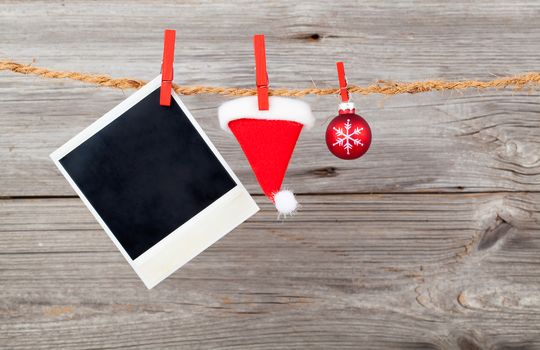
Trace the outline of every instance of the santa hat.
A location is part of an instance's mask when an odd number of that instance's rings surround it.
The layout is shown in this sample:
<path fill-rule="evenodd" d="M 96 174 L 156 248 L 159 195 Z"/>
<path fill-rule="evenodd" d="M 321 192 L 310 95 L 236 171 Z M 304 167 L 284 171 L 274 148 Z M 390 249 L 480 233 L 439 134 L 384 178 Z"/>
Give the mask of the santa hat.
<path fill-rule="evenodd" d="M 273 201 L 280 214 L 286 215 L 291 214 L 296 210 L 298 203 L 291 191 L 282 189 L 283 180 L 291 157 L 300 133 L 303 127 L 310 128 L 315 122 L 309 105 L 303 101 L 287 98 L 273 96 L 269 97 L 269 110 L 259 110 L 257 96 L 248 96 L 229 101 L 220 106 L 218 112 L 220 124 L 223 129 L 233 133 L 246 156 L 265 195 Z"/>

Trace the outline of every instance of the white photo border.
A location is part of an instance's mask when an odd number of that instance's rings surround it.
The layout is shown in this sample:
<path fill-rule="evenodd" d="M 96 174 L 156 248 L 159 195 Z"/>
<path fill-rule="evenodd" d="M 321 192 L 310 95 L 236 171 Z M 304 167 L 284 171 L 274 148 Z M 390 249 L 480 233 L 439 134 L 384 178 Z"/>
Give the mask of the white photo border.
<path fill-rule="evenodd" d="M 236 186 L 162 239 L 135 259 L 131 259 L 123 247 L 60 162 L 61 159 L 123 114 L 161 86 L 161 74 L 155 78 L 60 147 L 50 155 L 55 164 L 125 258 L 149 289 L 153 287 L 257 212 L 259 208 L 230 167 L 176 93 L 172 91 L 173 98 L 226 170 L 235 182 Z M 204 220 L 210 216 L 212 220 Z"/>

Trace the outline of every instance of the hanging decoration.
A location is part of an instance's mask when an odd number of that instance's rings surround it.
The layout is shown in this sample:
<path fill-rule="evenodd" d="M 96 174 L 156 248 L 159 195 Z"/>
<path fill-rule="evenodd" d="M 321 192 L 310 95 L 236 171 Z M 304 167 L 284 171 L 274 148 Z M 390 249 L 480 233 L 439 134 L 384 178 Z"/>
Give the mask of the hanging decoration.
<path fill-rule="evenodd" d="M 284 216 L 292 214 L 298 208 L 298 203 L 293 193 L 289 190 L 282 188 L 284 177 L 298 138 L 304 126 L 311 127 L 315 121 L 310 106 L 305 102 L 295 99 L 274 96 L 268 97 L 268 77 L 266 67 L 266 60 L 264 35 L 254 35 L 257 96 L 244 97 L 229 101 L 220 106 L 218 112 L 220 124 L 223 129 L 233 133 L 240 145 L 264 193 L 275 205 L 279 213 Z"/>
<path fill-rule="evenodd" d="M 347 160 L 357 159 L 366 153 L 371 145 L 372 135 L 370 126 L 365 119 L 355 113 L 355 104 L 351 102 L 347 86 L 343 62 L 337 62 L 337 68 L 342 102 L 339 106 L 339 114 L 329 124 L 326 130 L 326 143 L 329 150 L 336 157 Z"/>

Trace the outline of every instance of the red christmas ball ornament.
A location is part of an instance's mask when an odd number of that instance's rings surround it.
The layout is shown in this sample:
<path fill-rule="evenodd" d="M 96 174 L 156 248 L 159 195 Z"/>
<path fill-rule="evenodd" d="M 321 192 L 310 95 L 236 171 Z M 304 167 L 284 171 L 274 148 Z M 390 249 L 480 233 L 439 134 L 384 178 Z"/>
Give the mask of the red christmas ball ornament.
<path fill-rule="evenodd" d="M 366 153 L 370 146 L 372 138 L 371 129 L 365 119 L 355 113 L 355 106 L 350 100 L 347 88 L 347 84 L 343 62 L 336 63 L 342 102 L 339 107 L 339 115 L 330 122 L 326 130 L 326 143 L 329 150 L 336 157 L 347 160 L 357 159 Z"/>
<path fill-rule="evenodd" d="M 326 130 L 326 143 L 329 150 L 336 157 L 347 160 L 357 159 L 366 153 L 370 147 L 372 136 L 370 127 L 366 120 L 355 113 L 354 107 L 351 102 L 340 105 L 339 115 L 334 118 L 329 124 Z"/>

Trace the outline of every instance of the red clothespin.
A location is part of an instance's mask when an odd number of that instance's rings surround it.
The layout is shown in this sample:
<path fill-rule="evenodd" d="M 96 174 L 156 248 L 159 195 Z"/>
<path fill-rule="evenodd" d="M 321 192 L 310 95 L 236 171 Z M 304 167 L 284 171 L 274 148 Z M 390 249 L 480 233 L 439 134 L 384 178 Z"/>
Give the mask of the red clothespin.
<path fill-rule="evenodd" d="M 337 69 L 340 88 L 340 93 L 343 104 L 349 102 L 349 94 L 347 88 L 347 81 L 345 76 L 344 63 L 342 62 L 338 62 L 336 63 Z"/>
<path fill-rule="evenodd" d="M 160 92 L 160 106 L 170 106 L 171 100 L 171 95 L 173 76 L 173 70 L 174 54 L 175 42 L 176 30 L 165 30 L 164 43 L 164 47 L 162 65 L 161 71 L 162 77 L 161 87 Z"/>
<path fill-rule="evenodd" d="M 254 44 L 255 61 L 256 71 L 256 84 L 257 88 L 258 104 L 259 110 L 269 110 L 268 80 L 268 76 L 267 74 L 266 63 L 265 44 L 264 35 L 258 34 L 260 35 L 255 35 L 253 40 Z"/>

